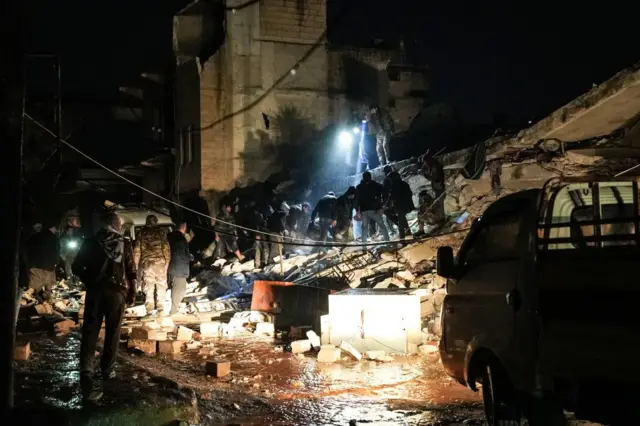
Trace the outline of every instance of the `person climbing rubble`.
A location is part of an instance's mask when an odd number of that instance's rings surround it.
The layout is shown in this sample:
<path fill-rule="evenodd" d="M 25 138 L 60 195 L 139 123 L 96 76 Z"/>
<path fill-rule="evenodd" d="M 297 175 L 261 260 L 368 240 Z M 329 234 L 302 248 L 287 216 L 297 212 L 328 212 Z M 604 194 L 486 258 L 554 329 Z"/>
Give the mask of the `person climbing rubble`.
<path fill-rule="evenodd" d="M 188 242 L 185 236 L 187 229 L 187 224 L 183 222 L 178 224 L 177 229 L 168 235 L 168 240 L 170 248 L 170 261 L 168 269 L 168 276 L 169 286 L 171 290 L 171 307 L 170 314 L 174 315 L 178 313 L 180 304 L 186 292 L 187 280 L 190 274 L 190 263 L 195 258 L 190 254 Z"/>
<path fill-rule="evenodd" d="M 336 211 L 337 215 L 335 230 L 336 239 L 346 239 L 350 230 L 352 222 L 353 212 L 356 207 L 356 187 L 350 186 L 345 193 L 338 198 L 336 204 Z"/>
<path fill-rule="evenodd" d="M 383 220 L 382 211 L 383 206 L 382 202 L 383 190 L 382 185 L 374 181 L 370 172 L 367 171 L 362 174 L 362 182 L 356 187 L 357 207 L 358 214 L 362 219 L 362 242 L 366 244 L 368 236 L 370 222 L 375 222 L 379 231 L 383 234 L 385 241 L 389 241 L 389 233 Z"/>
<path fill-rule="evenodd" d="M 93 400 L 100 398 L 101 393 L 93 389 L 94 360 L 99 333 L 104 319 L 105 325 L 104 343 L 100 365 L 102 376 L 107 380 L 115 377 L 114 367 L 120 340 L 120 328 L 126 306 L 134 303 L 137 273 L 131 243 L 123 238 L 121 221 L 117 214 L 110 212 L 102 218 L 103 225 L 96 236 L 87 240 L 78 254 L 73 265 L 73 272 L 79 276 L 86 285 L 86 294 L 80 356 L 81 385 L 84 397 Z"/>
<path fill-rule="evenodd" d="M 311 206 L 307 201 L 299 205 L 292 205 L 287 215 L 286 222 L 286 227 L 290 237 L 293 239 L 303 239 L 305 236 L 309 221 L 309 217 L 311 210 Z"/>
<path fill-rule="evenodd" d="M 142 287 L 145 297 L 145 306 L 149 316 L 155 313 L 164 314 L 164 300 L 167 288 L 167 270 L 170 260 L 170 250 L 169 245 L 165 231 L 158 226 L 158 218 L 154 215 L 149 215 L 146 219 L 146 225 L 137 233 L 134 248 L 134 257 L 136 265 L 141 271 Z"/>
<path fill-rule="evenodd" d="M 391 167 L 387 165 L 389 172 L 386 176 L 384 184 L 386 196 L 385 203 L 387 217 L 398 229 L 400 239 L 404 239 L 410 230 L 406 215 L 415 209 L 413 202 L 413 195 L 409 184 L 403 180 L 398 172 L 393 171 Z"/>
<path fill-rule="evenodd" d="M 375 135 L 376 141 L 376 150 L 380 166 L 381 165 L 386 165 L 391 161 L 390 152 L 390 137 L 395 131 L 395 127 L 393 119 L 388 111 L 384 110 L 377 105 L 372 105 L 366 117 L 368 123 L 369 135 Z"/>
<path fill-rule="evenodd" d="M 334 192 L 328 192 L 325 196 L 320 199 L 317 204 L 311 215 L 310 222 L 312 225 L 315 221 L 316 215 L 319 219 L 319 229 L 320 231 L 319 240 L 325 242 L 330 231 L 333 235 L 337 221 L 337 199 Z"/>
<path fill-rule="evenodd" d="M 428 152 L 422 156 L 421 167 L 422 172 L 425 178 L 431 182 L 431 186 L 434 196 L 433 213 L 440 223 L 445 220 L 444 204 L 445 192 L 445 177 L 442 164 L 432 155 Z"/>
<path fill-rule="evenodd" d="M 429 230 L 436 229 L 441 222 L 433 208 L 434 201 L 434 197 L 430 194 L 428 190 L 423 190 L 418 194 L 419 203 L 417 219 L 418 219 L 418 231 L 416 235 L 423 235 L 425 232 L 425 225 L 429 225 Z"/>
<path fill-rule="evenodd" d="M 50 301 L 52 298 L 52 290 L 56 283 L 55 269 L 60 259 L 60 245 L 57 234 L 57 228 L 52 224 L 45 224 L 40 231 L 31 236 L 26 243 L 27 262 L 29 270 L 29 288 L 33 289 L 37 299 Z"/>
<path fill-rule="evenodd" d="M 230 200 L 223 200 L 221 204 L 221 208 L 219 216 L 220 220 L 216 220 L 214 223 L 216 247 L 216 256 L 218 259 L 225 258 L 227 254 L 232 253 L 235 255 L 239 262 L 243 262 L 245 258 L 239 250 L 238 242 L 237 230 L 235 226 L 235 218 L 233 212 L 233 206 Z"/>

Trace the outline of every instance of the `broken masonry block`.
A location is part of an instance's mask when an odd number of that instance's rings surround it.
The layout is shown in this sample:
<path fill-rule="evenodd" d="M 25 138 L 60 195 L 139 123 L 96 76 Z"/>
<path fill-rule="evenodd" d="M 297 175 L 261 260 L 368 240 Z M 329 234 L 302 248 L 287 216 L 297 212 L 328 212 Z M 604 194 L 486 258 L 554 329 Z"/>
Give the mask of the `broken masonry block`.
<path fill-rule="evenodd" d="M 177 354 L 181 352 L 184 342 L 179 341 L 175 340 L 166 340 L 158 342 L 158 348 L 160 353 L 165 354 Z"/>
<path fill-rule="evenodd" d="M 220 377 L 224 377 L 230 373 L 231 363 L 228 361 L 207 361 L 205 369 L 207 374 L 211 376 L 219 378 Z"/>
<path fill-rule="evenodd" d="M 133 339 L 128 339 L 128 348 L 137 349 L 147 354 L 152 355 L 156 353 L 157 351 L 158 342 L 153 340 Z"/>
<path fill-rule="evenodd" d="M 221 327 L 222 335 L 226 337 L 231 337 L 235 336 L 236 332 L 236 331 L 235 327 L 231 324 L 222 324 L 222 329 Z"/>
<path fill-rule="evenodd" d="M 290 338 L 293 339 L 299 339 L 305 337 L 307 332 L 313 329 L 312 328 L 311 326 L 291 326 L 290 331 Z"/>
<path fill-rule="evenodd" d="M 256 326 L 255 335 L 265 335 L 273 337 L 275 334 L 275 328 L 273 323 L 261 322 L 257 323 Z"/>
<path fill-rule="evenodd" d="M 297 354 L 307 352 L 311 350 L 311 342 L 308 340 L 299 340 L 291 343 L 291 351 L 293 354 Z"/>
<path fill-rule="evenodd" d="M 127 326 L 121 326 L 120 333 L 120 338 L 128 338 L 132 335 L 133 331 L 133 327 Z"/>
<path fill-rule="evenodd" d="M 143 317 L 147 315 L 146 307 L 143 305 L 133 307 L 125 309 L 125 317 L 139 317 L 139 318 Z"/>
<path fill-rule="evenodd" d="M 306 333 L 306 335 L 313 349 L 317 351 L 320 350 L 321 345 L 321 341 L 320 337 L 313 331 L 311 330 Z"/>
<path fill-rule="evenodd" d="M 203 337 L 217 337 L 221 335 L 222 329 L 222 323 L 217 321 L 211 322 L 201 323 L 200 328 L 200 332 Z"/>
<path fill-rule="evenodd" d="M 35 305 L 35 309 L 39 316 L 40 315 L 46 315 L 51 314 L 53 313 L 53 309 L 51 305 L 47 302 L 43 302 L 43 303 Z"/>
<path fill-rule="evenodd" d="M 177 340 L 182 341 L 189 341 L 193 340 L 195 334 L 194 330 L 192 330 L 188 328 L 183 326 L 178 326 Z"/>
<path fill-rule="evenodd" d="M 341 356 L 341 352 L 340 348 L 338 348 L 332 345 L 323 345 L 320 349 L 317 360 L 321 363 L 333 363 L 339 361 Z"/>
<path fill-rule="evenodd" d="M 14 355 L 14 359 L 17 361 L 27 361 L 30 356 L 30 344 L 29 342 L 25 342 L 23 343 L 16 343 Z"/>
<path fill-rule="evenodd" d="M 152 340 L 161 341 L 167 339 L 167 332 L 157 329 L 148 329 L 136 327 L 132 329 L 131 338 L 135 340 Z"/>
<path fill-rule="evenodd" d="M 67 334 L 71 332 L 71 331 L 76 325 L 76 324 L 73 320 L 65 319 L 54 324 L 54 330 L 56 334 L 56 336 L 62 336 Z"/>
<path fill-rule="evenodd" d="M 365 352 L 365 357 L 370 360 L 379 360 L 383 359 L 386 355 L 385 351 L 381 350 L 373 350 Z"/>
<path fill-rule="evenodd" d="M 349 355 L 353 358 L 359 361 L 362 359 L 362 354 L 350 344 L 346 341 L 343 341 L 340 346 L 340 349 Z"/>
<path fill-rule="evenodd" d="M 163 341 L 167 339 L 167 333 L 166 331 L 158 330 L 151 330 L 149 331 L 148 332 L 148 339 L 150 340 Z"/>
<path fill-rule="evenodd" d="M 172 318 L 168 316 L 164 316 L 166 317 L 161 317 L 160 322 L 160 327 L 163 328 L 169 328 L 173 329 L 175 328 L 175 324 Z"/>

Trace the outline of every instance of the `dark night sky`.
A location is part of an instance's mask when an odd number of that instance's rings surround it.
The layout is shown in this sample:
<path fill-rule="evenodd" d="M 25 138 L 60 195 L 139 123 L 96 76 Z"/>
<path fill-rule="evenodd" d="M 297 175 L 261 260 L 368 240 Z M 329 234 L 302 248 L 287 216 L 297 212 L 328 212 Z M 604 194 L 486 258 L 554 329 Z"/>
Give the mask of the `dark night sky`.
<path fill-rule="evenodd" d="M 422 60 L 430 66 L 432 75 L 431 102 L 448 102 L 457 108 L 468 123 L 491 123 L 495 114 L 506 113 L 513 120 L 544 115 L 611 76 L 616 72 L 640 59 L 634 14 L 615 2 L 576 3 L 574 8 L 565 3 L 486 1 L 368 0 L 331 0 L 335 2 L 350 1 L 351 7 L 345 15 L 337 35 L 344 39 L 361 41 L 376 37 L 389 38 L 404 35 L 407 40 L 414 40 Z M 150 64 L 168 60 L 171 36 L 171 13 L 181 8 L 182 1 L 166 2 L 149 0 L 97 2 L 70 0 L 63 3 L 40 0 L 30 0 L 29 48 L 33 51 L 63 51 L 65 91 L 99 95 L 116 94 L 118 83 L 136 75 Z"/>

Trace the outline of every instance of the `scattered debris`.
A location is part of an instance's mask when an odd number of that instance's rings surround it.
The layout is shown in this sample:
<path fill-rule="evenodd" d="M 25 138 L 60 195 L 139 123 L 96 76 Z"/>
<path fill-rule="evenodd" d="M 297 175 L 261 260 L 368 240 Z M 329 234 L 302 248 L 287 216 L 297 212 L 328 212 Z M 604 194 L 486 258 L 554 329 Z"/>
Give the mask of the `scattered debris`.
<path fill-rule="evenodd" d="M 257 335 L 265 335 L 273 337 L 275 334 L 275 327 L 273 323 L 272 323 L 261 322 L 256 324 L 256 328 L 255 333 Z"/>
<path fill-rule="evenodd" d="M 31 351 L 30 344 L 29 342 L 26 342 L 22 343 L 16 343 L 14 355 L 14 359 L 17 361 L 25 361 L 29 359 Z"/>
<path fill-rule="evenodd" d="M 72 329 L 76 327 L 76 323 L 73 320 L 65 319 L 54 324 L 54 329 L 56 336 L 63 336 L 69 334 L 72 330 Z"/>
<path fill-rule="evenodd" d="M 231 363 L 228 361 L 208 361 L 205 368 L 208 375 L 219 378 L 219 377 L 223 377 L 229 374 L 231 370 Z"/>
<path fill-rule="evenodd" d="M 321 363 L 333 363 L 339 361 L 341 356 L 341 349 L 336 347 L 332 345 L 323 345 L 320 349 L 317 360 Z"/>
<path fill-rule="evenodd" d="M 343 341 L 340 345 L 340 349 L 355 359 L 355 360 L 360 361 L 362 358 L 362 354 L 350 344 L 346 341 Z"/>
<path fill-rule="evenodd" d="M 186 341 L 188 342 L 193 340 L 195 336 L 196 332 L 195 331 L 183 326 L 179 326 L 178 329 L 177 336 L 176 340 L 182 341 Z"/>
<path fill-rule="evenodd" d="M 311 330 L 306 332 L 306 334 L 309 341 L 313 349 L 317 351 L 320 350 L 321 345 L 321 341 L 320 337 L 313 331 Z"/>
<path fill-rule="evenodd" d="M 160 353 L 165 354 L 171 354 L 171 355 L 180 353 L 184 344 L 185 343 L 180 341 L 174 340 L 166 340 L 158 342 L 158 348 Z"/>
<path fill-rule="evenodd" d="M 291 352 L 294 354 L 298 354 L 310 351 L 311 349 L 311 342 L 308 340 L 299 340 L 291 343 Z"/>
<path fill-rule="evenodd" d="M 146 354 L 151 355 L 156 354 L 157 350 L 158 342 L 153 340 L 148 340 L 128 339 L 128 348 L 132 349 L 136 349 Z"/>

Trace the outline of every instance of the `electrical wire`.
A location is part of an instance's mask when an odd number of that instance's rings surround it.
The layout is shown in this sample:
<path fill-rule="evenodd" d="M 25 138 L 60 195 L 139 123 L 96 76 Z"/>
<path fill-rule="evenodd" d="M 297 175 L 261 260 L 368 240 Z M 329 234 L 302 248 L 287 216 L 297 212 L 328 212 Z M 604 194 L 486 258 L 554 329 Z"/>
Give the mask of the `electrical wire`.
<path fill-rule="evenodd" d="M 345 2 L 333 19 L 325 27 L 322 33 L 305 53 L 297 60 L 295 64 L 291 67 L 268 87 L 268 88 L 255 99 L 247 105 L 216 120 L 199 128 L 195 129 L 201 132 L 208 130 L 236 116 L 244 113 L 252 109 L 257 105 L 276 89 L 281 83 L 291 75 L 292 71 L 297 70 L 319 47 L 323 45 L 327 37 L 329 27 L 334 25 L 339 22 L 348 7 L 353 6 L 356 0 L 345 1 Z M 247 7 L 260 0 L 253 0 L 241 5 L 242 8 Z M 228 7 L 227 10 L 238 10 L 239 7 Z"/>
<path fill-rule="evenodd" d="M 275 234 L 254 229 L 221 220 L 182 205 L 168 198 L 162 196 L 131 180 L 108 167 L 104 165 L 68 142 L 61 137 L 60 142 L 82 156 L 116 177 L 145 192 L 152 196 L 183 210 L 214 221 L 223 224 L 250 232 L 256 235 L 261 235 L 275 237 L 276 241 L 270 240 L 265 240 L 265 242 L 275 242 L 285 245 L 293 245 L 309 247 L 325 247 L 329 248 L 344 247 L 359 247 L 378 246 L 384 244 L 392 244 L 411 243 L 433 238 L 467 231 L 468 229 L 455 230 L 447 233 L 435 235 L 428 235 L 424 237 L 408 239 L 407 238 L 380 242 L 364 243 L 326 243 L 322 241 L 302 239 L 298 238 L 286 237 L 289 241 L 278 241 L 286 239 L 283 235 Z M 25 112 L 24 116 L 40 127 L 51 135 L 55 137 L 55 133 Z M 215 230 L 214 224 L 214 231 L 222 234 L 222 232 Z M 300 241 L 298 244 L 293 241 Z"/>

